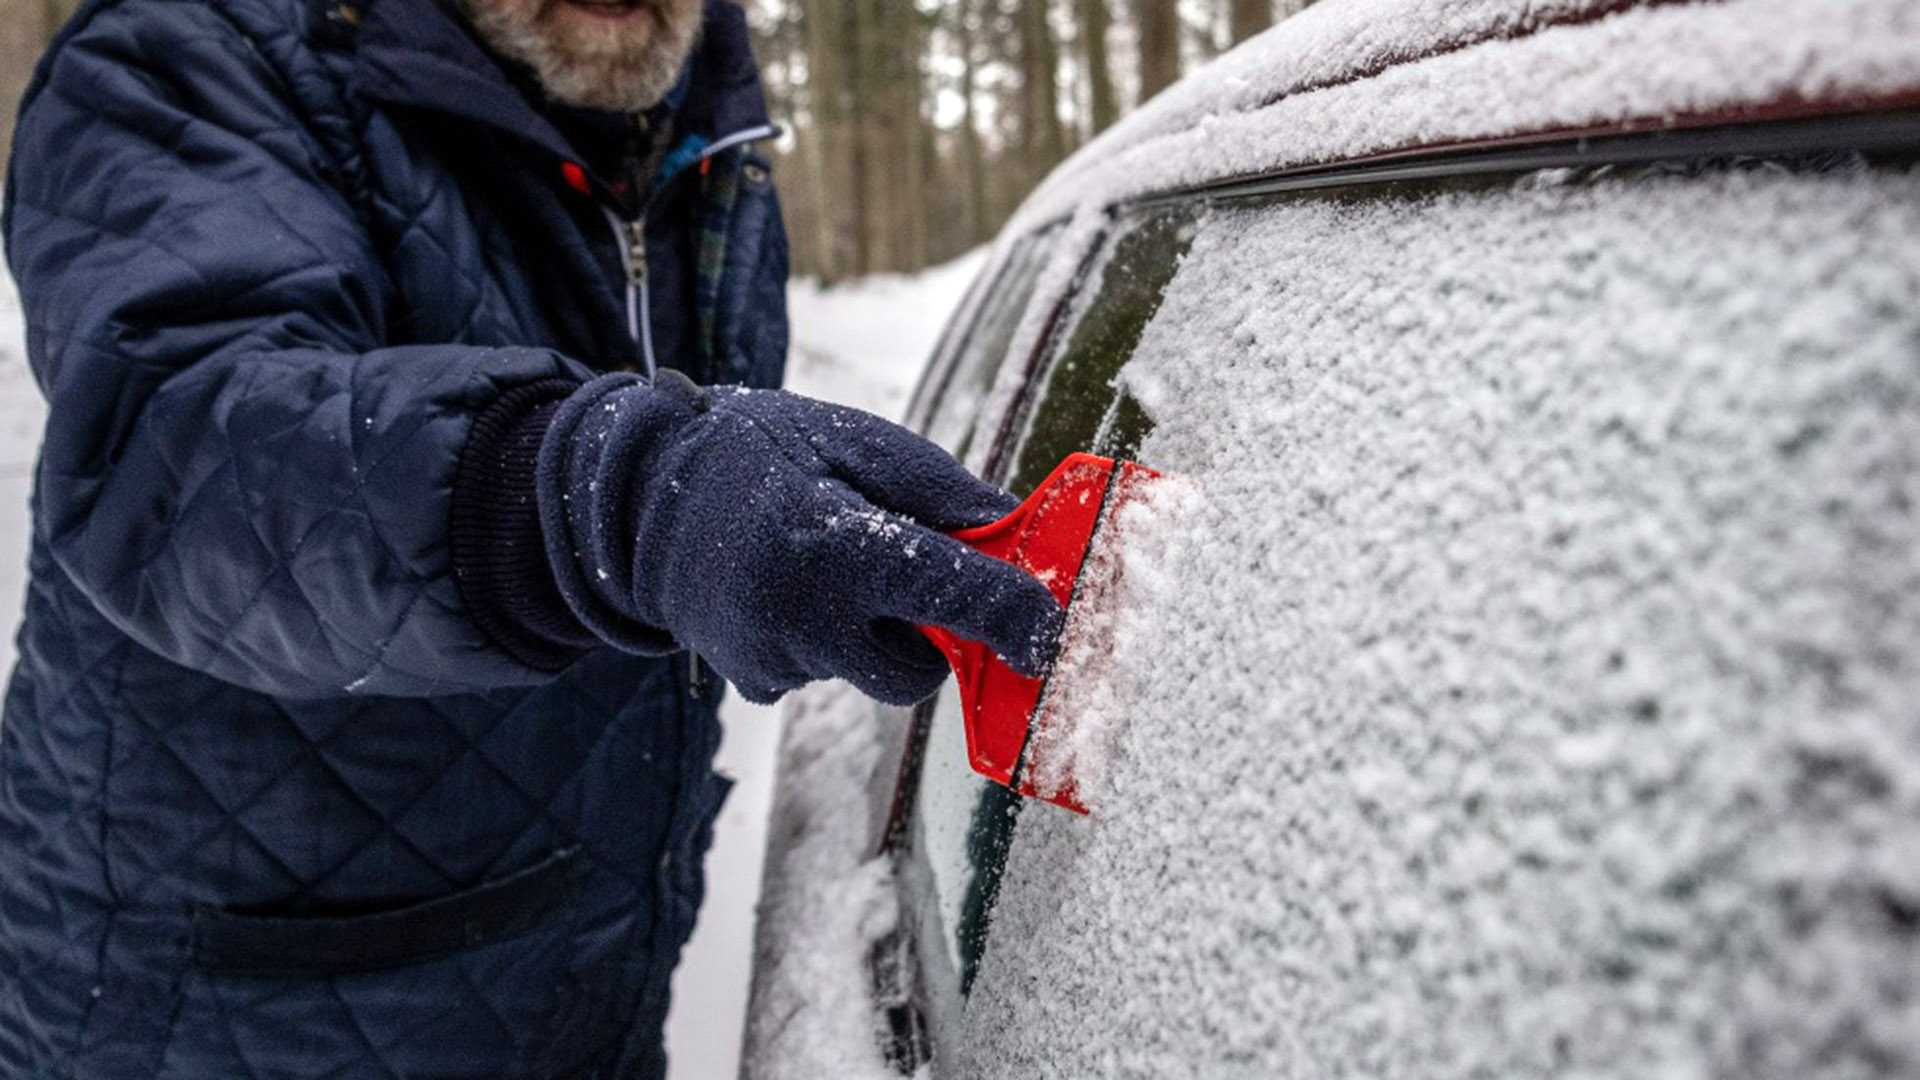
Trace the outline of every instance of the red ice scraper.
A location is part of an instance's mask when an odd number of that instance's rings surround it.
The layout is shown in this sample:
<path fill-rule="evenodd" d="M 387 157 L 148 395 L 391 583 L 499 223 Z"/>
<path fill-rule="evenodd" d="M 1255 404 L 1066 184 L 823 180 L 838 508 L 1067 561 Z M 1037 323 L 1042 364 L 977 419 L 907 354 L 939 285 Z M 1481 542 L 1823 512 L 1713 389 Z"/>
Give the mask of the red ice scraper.
<path fill-rule="evenodd" d="M 1070 607 L 1081 572 L 1103 518 L 1135 487 L 1158 475 L 1144 466 L 1076 453 L 1063 461 L 1018 508 L 999 521 L 950 534 L 981 552 L 1023 568 L 1045 583 L 1064 607 Z M 921 628 L 945 654 L 958 680 L 970 763 L 975 771 L 1026 796 L 1039 798 L 1085 815 L 1072 782 L 1055 791 L 1042 792 L 1033 783 L 1038 749 L 1030 739 L 1046 688 L 1046 679 L 1021 677 L 984 646 L 935 627 Z"/>

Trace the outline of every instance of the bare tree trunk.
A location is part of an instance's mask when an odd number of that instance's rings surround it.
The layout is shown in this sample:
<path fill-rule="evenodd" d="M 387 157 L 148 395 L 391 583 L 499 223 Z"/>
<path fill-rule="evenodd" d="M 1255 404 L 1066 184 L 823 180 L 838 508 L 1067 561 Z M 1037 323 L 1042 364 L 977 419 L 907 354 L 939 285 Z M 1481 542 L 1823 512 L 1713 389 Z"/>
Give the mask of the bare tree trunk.
<path fill-rule="evenodd" d="M 886 0 L 850 0 L 851 23 L 846 106 L 850 119 L 852 145 L 849 160 L 852 182 L 841 191 L 851 202 L 851 275 L 870 274 L 875 267 L 875 238 L 882 231 L 876 219 L 879 211 L 877 201 L 885 192 L 877 191 L 872 176 L 884 140 L 878 129 L 882 111 L 874 107 L 876 75 L 873 8 Z"/>
<path fill-rule="evenodd" d="M 0 17 L 0 173 L 4 173 L 21 96 L 41 54 L 56 32 L 76 7 L 78 0 L 16 0 L 13 10 Z"/>
<path fill-rule="evenodd" d="M 894 0 L 880 0 L 887 14 L 880 40 L 884 50 L 887 153 L 879 181 L 886 187 L 888 198 L 888 250 L 891 256 L 885 269 L 910 272 L 923 266 L 925 245 L 923 211 L 927 199 L 923 103 L 925 97 L 922 58 L 927 45 L 924 23 L 915 5 Z"/>
<path fill-rule="evenodd" d="M 35 61 L 45 44 L 37 19 L 9 18 L 0 20 L 0 156 L 4 156 L 10 147 L 17 108 Z"/>
<path fill-rule="evenodd" d="M 1036 182 L 1065 156 L 1065 141 L 1060 120 L 1056 75 L 1058 67 L 1058 51 L 1048 16 L 1049 0 L 1021 0 L 1019 7 L 1019 36 L 1022 79 L 1022 144 L 1029 183 Z"/>
<path fill-rule="evenodd" d="M 1272 26 L 1272 0 L 1229 0 L 1229 29 L 1231 42 L 1236 45 Z"/>
<path fill-rule="evenodd" d="M 947 245 L 945 223 L 953 219 L 942 181 L 946 173 L 935 114 L 944 79 L 938 75 L 934 58 L 936 38 L 940 20 L 937 12 L 922 14 L 915 5 L 906 5 L 913 28 L 913 76 L 905 105 L 914 128 L 910 134 L 915 144 L 918 197 L 907 209 L 914 233 L 909 266 L 916 271 L 933 263 Z"/>
<path fill-rule="evenodd" d="M 986 185 L 990 220 L 995 223 L 1004 221 L 1027 191 L 1028 179 L 1022 161 L 1025 142 L 1025 87 L 1019 73 L 1021 7 L 1030 0 L 980 0 L 981 20 L 977 32 L 983 55 L 989 65 L 982 72 L 993 72 L 996 60 L 1011 63 L 1014 77 L 990 78 L 987 91 L 991 96 L 991 128 L 983 127 L 983 140 L 986 144 Z"/>
<path fill-rule="evenodd" d="M 981 14 L 980 0 L 960 0 L 957 13 L 957 41 L 961 53 L 960 92 L 963 110 L 960 128 L 960 150 L 965 177 L 965 197 L 968 219 L 965 235 L 970 246 L 990 238 L 993 218 L 988 202 L 984 153 L 976 109 L 977 55 L 975 19 Z"/>
<path fill-rule="evenodd" d="M 1175 0 L 1135 0 L 1140 84 L 1140 102 L 1144 102 L 1176 80 L 1179 75 L 1180 22 Z"/>
<path fill-rule="evenodd" d="M 1087 74 L 1089 94 L 1089 138 L 1107 128 L 1117 119 L 1118 111 L 1110 68 L 1106 39 L 1110 19 L 1106 0 L 1076 0 L 1076 4 L 1083 63 Z"/>
<path fill-rule="evenodd" d="M 855 24 L 850 0 L 811 0 L 803 12 L 808 72 L 807 85 L 812 127 L 811 149 L 807 155 L 813 189 L 816 272 L 828 283 L 860 272 L 860 230 L 856 216 L 859 147 L 853 105 Z"/>
<path fill-rule="evenodd" d="M 923 196 L 920 135 L 922 90 L 919 59 L 922 46 L 917 13 L 912 5 L 893 0 L 859 0 L 862 22 L 856 111 L 861 118 L 863 137 L 859 165 L 861 178 L 855 193 L 862 209 L 862 273 L 912 269 L 919 210 Z"/>
<path fill-rule="evenodd" d="M 763 146 L 763 151 L 774 158 L 786 220 L 789 224 L 790 257 L 795 274 L 818 275 L 820 263 L 813 224 L 819 219 L 813 200 L 817 190 L 808 151 L 812 149 L 811 127 L 805 120 L 806 99 L 804 21 L 797 6 L 775 0 L 744 0 L 753 52 L 760 61 L 770 115 L 776 121 L 787 125 L 796 135 L 805 130 L 808 137 Z"/>
<path fill-rule="evenodd" d="M 913 117 L 915 124 L 910 136 L 915 142 L 917 197 L 908 206 L 908 220 L 913 229 L 908 256 L 908 268 L 915 271 L 931 264 L 940 245 L 937 233 L 939 221 L 933 216 L 942 212 L 939 149 L 932 112 L 932 95 L 925 92 L 922 83 L 922 94 Z"/>

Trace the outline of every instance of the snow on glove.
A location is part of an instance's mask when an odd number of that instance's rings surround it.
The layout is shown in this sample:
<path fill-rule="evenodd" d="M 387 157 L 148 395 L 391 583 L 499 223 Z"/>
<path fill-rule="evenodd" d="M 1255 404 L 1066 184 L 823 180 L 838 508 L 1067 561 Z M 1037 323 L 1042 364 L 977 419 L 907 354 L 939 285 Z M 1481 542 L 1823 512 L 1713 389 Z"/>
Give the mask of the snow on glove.
<path fill-rule="evenodd" d="M 767 702 L 815 678 L 842 677 L 881 701 L 905 705 L 933 694 L 946 674 L 944 660 L 915 624 L 936 625 L 987 645 L 1019 672 L 1038 675 L 1050 655 L 1063 615 L 1049 591 L 1029 574 L 966 547 L 943 532 L 993 521 L 1016 507 L 1017 499 L 979 480 L 933 443 L 872 415 L 780 391 L 698 387 L 676 372 L 662 371 L 652 387 L 632 375 L 608 375 L 589 383 L 561 404 L 541 444 L 537 481 L 542 530 L 561 592 L 580 620 L 605 640 L 642 653 L 692 647 L 751 701 Z"/>

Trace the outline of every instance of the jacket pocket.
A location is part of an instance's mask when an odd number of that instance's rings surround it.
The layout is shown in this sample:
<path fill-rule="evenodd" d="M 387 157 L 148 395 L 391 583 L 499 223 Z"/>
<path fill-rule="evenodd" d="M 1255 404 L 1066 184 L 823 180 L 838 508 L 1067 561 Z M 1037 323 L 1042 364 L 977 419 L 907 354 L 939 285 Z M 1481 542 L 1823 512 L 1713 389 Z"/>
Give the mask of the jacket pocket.
<path fill-rule="evenodd" d="M 202 906 L 193 912 L 192 963 L 203 970 L 242 973 L 320 976 L 394 968 L 512 938 L 548 922 L 567 901 L 572 887 L 572 870 L 578 848 L 559 851 L 528 869 L 454 894 L 388 910 L 339 916 L 284 916 Z"/>

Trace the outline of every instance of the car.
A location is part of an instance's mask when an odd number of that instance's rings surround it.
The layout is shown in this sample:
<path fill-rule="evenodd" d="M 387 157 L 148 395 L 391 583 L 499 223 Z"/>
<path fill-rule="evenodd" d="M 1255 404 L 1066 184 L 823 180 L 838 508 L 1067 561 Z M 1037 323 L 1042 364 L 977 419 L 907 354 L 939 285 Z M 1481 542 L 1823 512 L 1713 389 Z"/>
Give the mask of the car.
<path fill-rule="evenodd" d="M 1164 479 L 1104 526 L 1047 691 L 1088 816 L 1018 797 L 970 772 L 955 686 L 910 711 L 873 706 L 843 687 L 814 688 L 792 703 L 769 845 L 746 1059 L 749 1076 L 1127 1077 L 1920 1076 L 1920 152 L 1920 8 L 1902 0 L 1633 3 L 1604 0 L 1327 0 L 1190 76 L 1063 163 L 1011 220 L 928 365 L 907 420 L 985 476 L 1023 495 L 1075 450 L 1142 461 Z"/>

